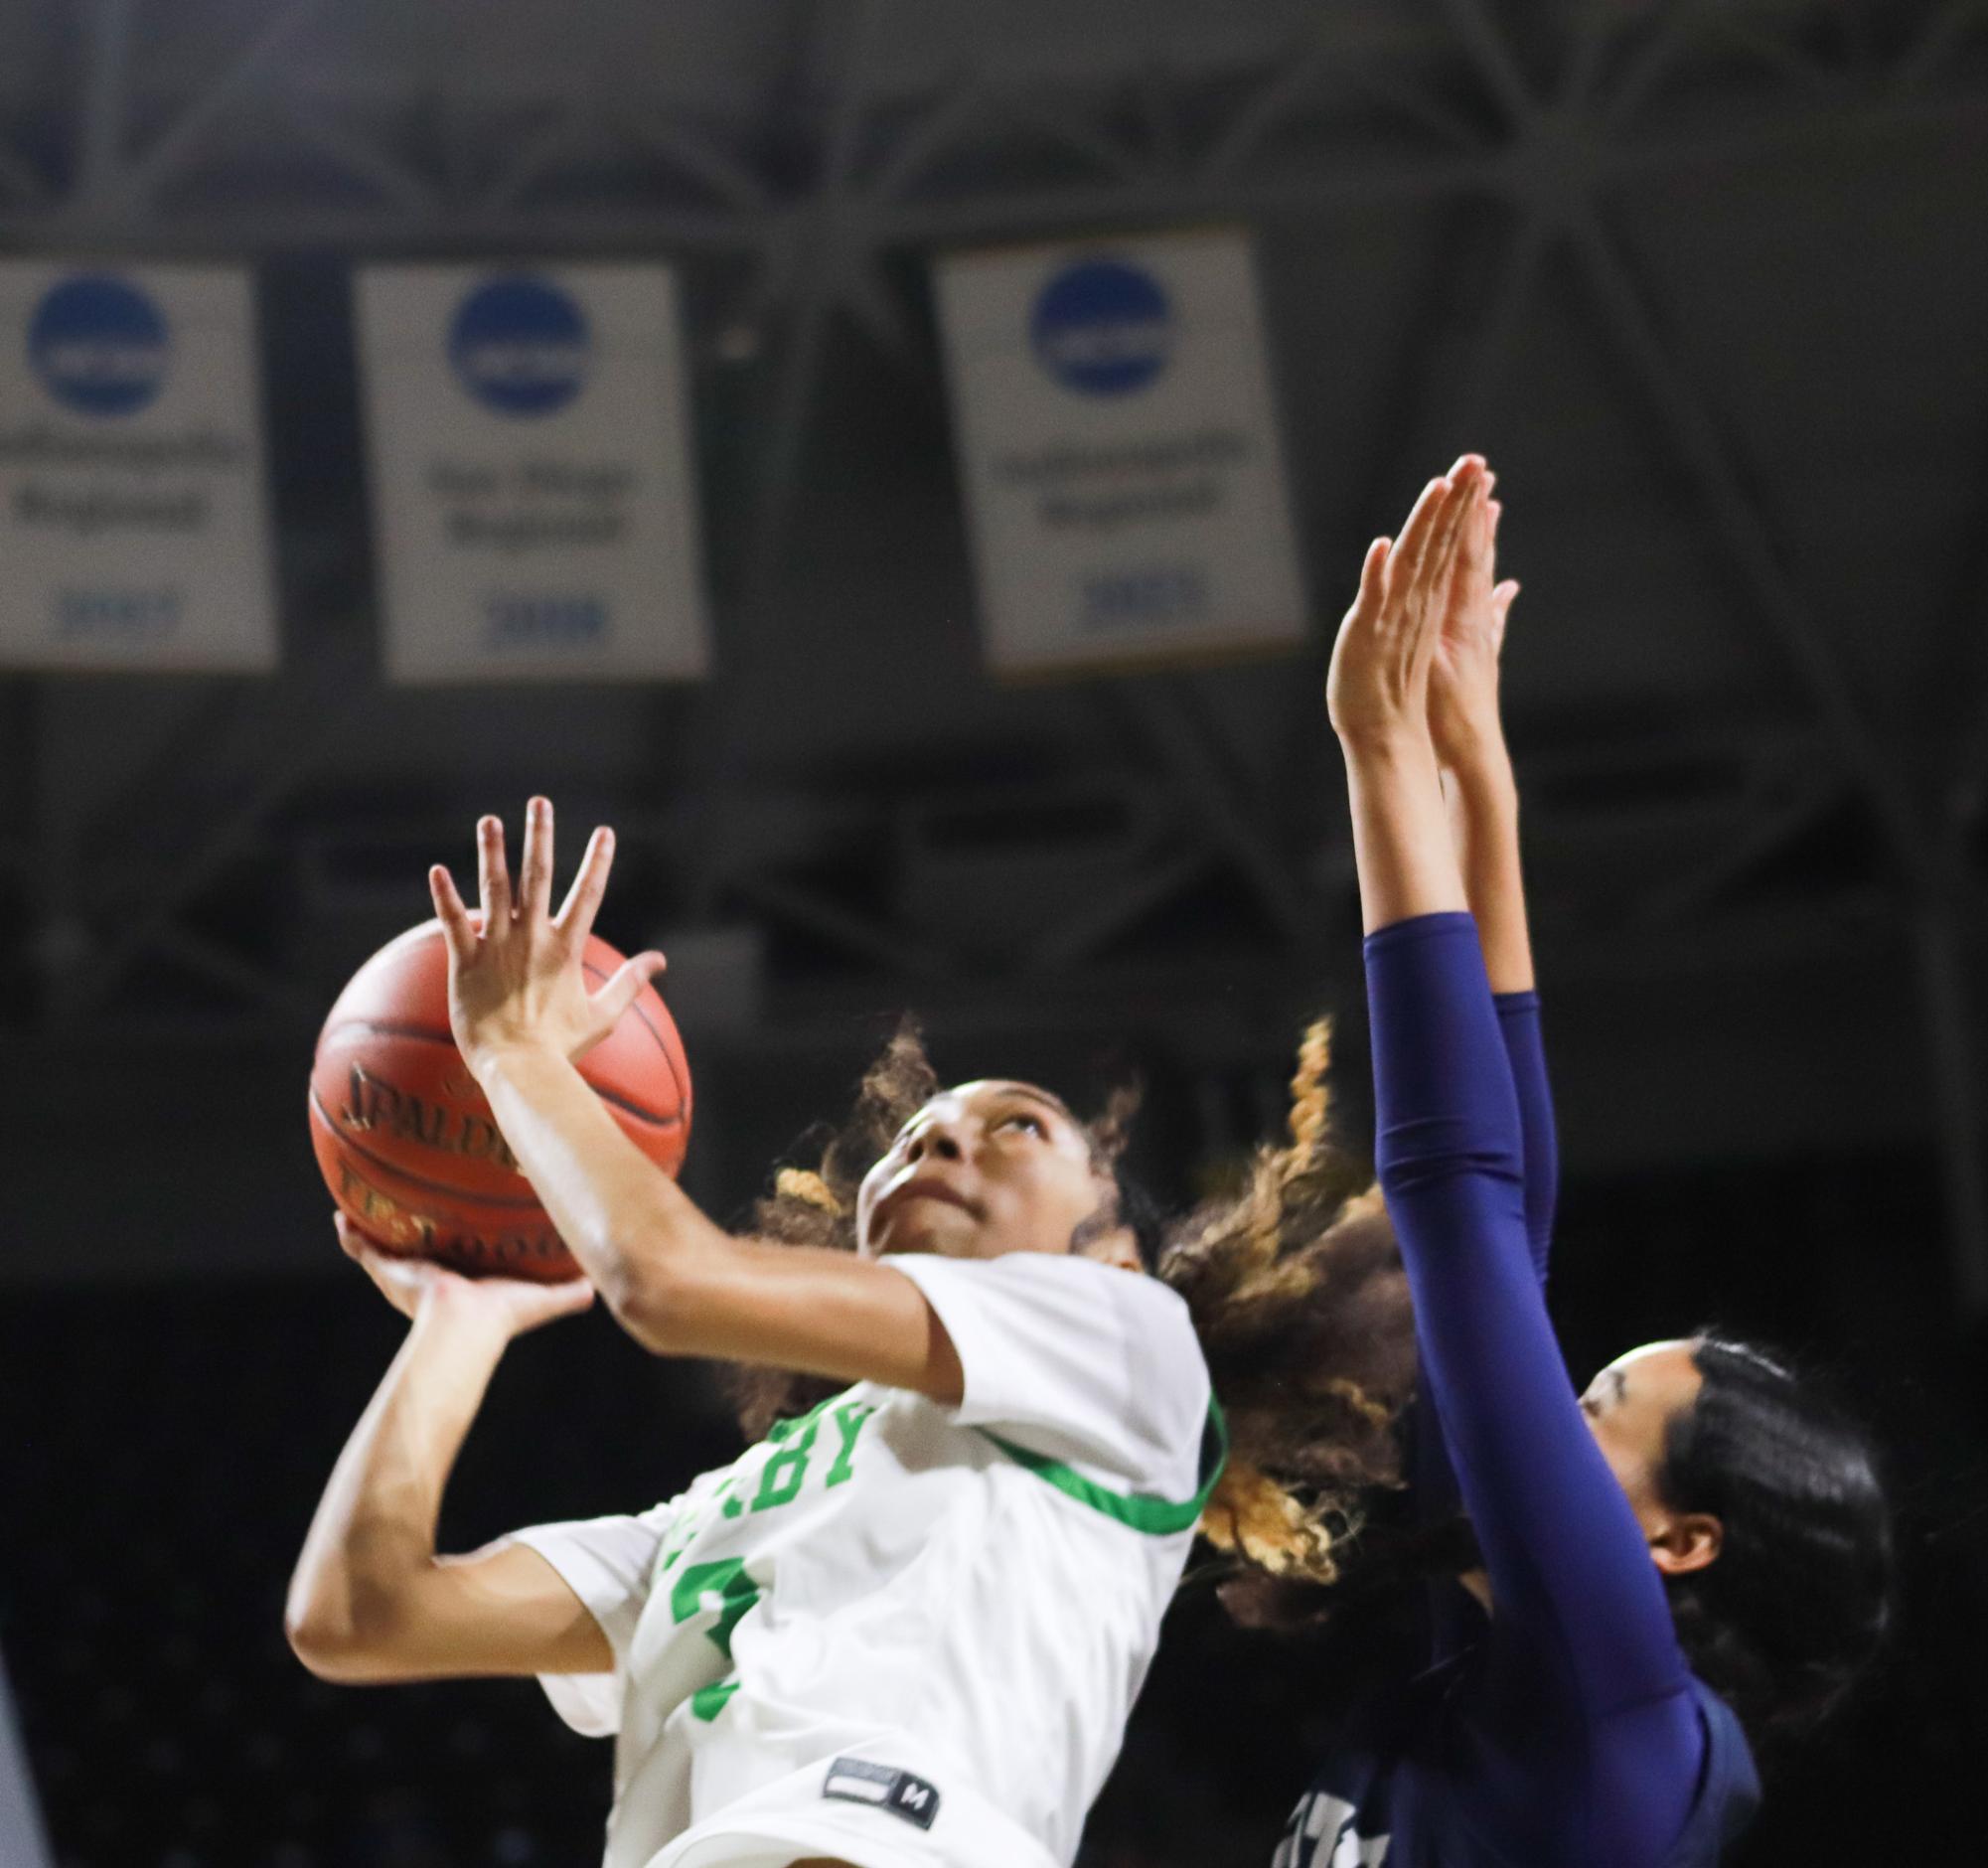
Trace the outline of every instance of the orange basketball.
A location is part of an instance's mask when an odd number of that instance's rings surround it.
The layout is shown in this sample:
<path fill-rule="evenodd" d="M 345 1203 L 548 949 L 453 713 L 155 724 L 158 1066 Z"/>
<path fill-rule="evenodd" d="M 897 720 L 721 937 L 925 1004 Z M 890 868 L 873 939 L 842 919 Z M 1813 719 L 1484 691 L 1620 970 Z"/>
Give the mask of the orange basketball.
<path fill-rule="evenodd" d="M 431 920 L 394 939 L 366 962 L 338 998 L 318 1038 L 308 1109 L 315 1154 L 335 1200 L 352 1224 L 389 1252 L 434 1259 L 461 1271 L 552 1282 L 580 1273 L 516 1163 L 452 1037 L 447 1009 L 447 953 L 439 923 Z M 654 987 L 646 985 L 609 1036 L 581 1058 L 578 1067 L 626 1135 L 667 1173 L 675 1174 L 685 1154 L 692 1108 L 689 1075 L 678 1029 Z M 589 937 L 582 965 L 595 991 L 622 964 L 623 956 L 597 937 Z"/>

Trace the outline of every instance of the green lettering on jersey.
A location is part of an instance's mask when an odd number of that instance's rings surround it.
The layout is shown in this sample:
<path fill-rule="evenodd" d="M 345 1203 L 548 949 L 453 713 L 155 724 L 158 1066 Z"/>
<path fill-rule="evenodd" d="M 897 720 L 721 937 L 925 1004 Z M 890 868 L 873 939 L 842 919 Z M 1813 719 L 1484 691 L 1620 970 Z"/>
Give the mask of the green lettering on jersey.
<path fill-rule="evenodd" d="M 840 1435 L 840 1450 L 826 1477 L 825 1489 L 842 1483 L 852 1476 L 852 1457 L 858 1436 L 866 1420 L 877 1411 L 874 1405 L 850 1401 L 834 1408 L 831 1415 Z"/>
<path fill-rule="evenodd" d="M 749 1508 L 756 1512 L 787 1503 L 798 1494 L 804 1481 L 819 1423 L 812 1415 L 799 1430 L 780 1441 L 780 1450 L 769 1459 L 761 1470 L 760 1483 Z"/>
<path fill-rule="evenodd" d="M 692 1716 L 701 1722 L 709 1722 L 715 1719 L 738 1689 L 740 1683 L 735 1675 L 699 1688 L 690 1698 Z"/>
<path fill-rule="evenodd" d="M 734 1558 L 689 1566 L 675 1580 L 670 1597 L 674 1622 L 682 1624 L 700 1612 L 715 1612 L 717 1619 L 705 1634 L 727 1659 L 731 1657 L 731 1634 L 739 1622 L 759 1600 L 760 1590 L 744 1573 L 744 1559 Z"/>

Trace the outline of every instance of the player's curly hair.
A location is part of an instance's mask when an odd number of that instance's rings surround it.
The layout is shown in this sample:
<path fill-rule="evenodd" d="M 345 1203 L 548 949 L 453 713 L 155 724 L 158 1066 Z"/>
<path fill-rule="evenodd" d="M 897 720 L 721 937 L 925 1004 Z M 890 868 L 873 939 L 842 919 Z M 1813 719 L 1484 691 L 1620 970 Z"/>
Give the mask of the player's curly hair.
<path fill-rule="evenodd" d="M 1231 1430 L 1230 1461 L 1203 1514 L 1201 1530 L 1234 1563 L 1240 1588 L 1335 1583 L 1343 1546 L 1361 1522 L 1363 1494 L 1402 1483 L 1400 1418 L 1416 1387 L 1416 1352 L 1410 1292 L 1378 1190 L 1365 1167 L 1340 1149 L 1331 1131 L 1328 1087 L 1329 1030 L 1322 1020 L 1305 1031 L 1293 1081 L 1289 1141 L 1256 1152 L 1240 1192 L 1207 1201 L 1180 1218 L 1164 1222 L 1123 1165 L 1138 1093 L 1121 1089 L 1086 1127 L 1099 1164 L 1118 1186 L 1118 1220 L 1135 1231 L 1144 1262 L 1185 1300 Z M 856 1194 L 864 1175 L 902 1126 L 941 1087 L 914 1025 L 905 1023 L 866 1072 L 847 1120 L 811 1136 L 817 1166 L 782 1168 L 751 1220 L 758 1236 L 788 1243 L 854 1251 Z M 731 1377 L 742 1428 L 756 1439 L 777 1419 L 806 1410 L 838 1385 L 778 1370 L 741 1367 Z"/>

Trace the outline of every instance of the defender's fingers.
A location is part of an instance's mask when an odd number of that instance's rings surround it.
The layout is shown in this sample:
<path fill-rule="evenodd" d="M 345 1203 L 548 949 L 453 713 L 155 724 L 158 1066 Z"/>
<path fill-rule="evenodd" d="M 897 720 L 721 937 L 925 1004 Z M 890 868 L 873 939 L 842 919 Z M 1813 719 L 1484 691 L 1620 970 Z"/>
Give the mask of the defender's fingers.
<path fill-rule="evenodd" d="M 479 890 L 485 932 L 499 939 L 512 917 L 512 897 L 502 821 L 494 816 L 484 816 L 478 823 Z"/>
<path fill-rule="evenodd" d="M 549 799 L 535 795 L 528 804 L 520 874 L 519 911 L 536 925 L 548 916 L 553 866 L 553 814 Z"/>
<path fill-rule="evenodd" d="M 1491 552 L 1489 506 L 1485 481 L 1479 478 L 1470 491 L 1458 535 L 1455 552 L 1455 574 L 1461 587 L 1467 589 L 1472 583 L 1488 583 Z"/>
<path fill-rule="evenodd" d="M 1428 482 L 1399 534 L 1389 564 L 1391 586 L 1399 589 L 1416 576 L 1438 522 L 1451 496 L 1450 482 L 1438 477 Z"/>
<path fill-rule="evenodd" d="M 591 930 L 603 897 L 614 856 L 615 840 L 612 829 L 602 825 L 592 833 L 580 865 L 554 923 L 563 935 L 576 944 L 584 942 Z"/>
<path fill-rule="evenodd" d="M 1384 536 L 1372 542 L 1363 560 L 1357 594 L 1346 619 L 1347 623 L 1363 626 L 1371 622 L 1378 613 L 1384 600 L 1386 585 L 1386 570 L 1393 546 L 1392 542 Z"/>
<path fill-rule="evenodd" d="M 1453 572 L 1465 525 L 1475 507 L 1476 493 L 1473 481 L 1467 480 L 1459 485 L 1454 485 L 1438 512 L 1430 541 L 1419 565 L 1419 571 L 1435 589 L 1446 590 Z"/>

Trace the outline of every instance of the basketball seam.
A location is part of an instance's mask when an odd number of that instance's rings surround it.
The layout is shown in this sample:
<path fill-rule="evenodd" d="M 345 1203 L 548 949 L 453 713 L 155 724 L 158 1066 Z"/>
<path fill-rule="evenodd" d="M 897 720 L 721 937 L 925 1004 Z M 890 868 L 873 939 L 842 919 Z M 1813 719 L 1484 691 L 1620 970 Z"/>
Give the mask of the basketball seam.
<path fill-rule="evenodd" d="M 322 1032 L 318 1041 L 318 1055 L 343 1032 L 356 1029 L 375 1034 L 444 1044 L 459 1051 L 452 1033 L 410 1023 L 365 1018 L 348 1018 Z M 682 1109 L 672 1114 L 659 1114 L 638 1104 L 619 1092 L 588 1081 L 588 1085 L 601 1099 L 654 1128 L 665 1129 L 682 1126 L 685 1119 Z M 652 1025 L 644 1022 L 658 1039 L 658 1045 L 682 1104 L 686 1094 L 669 1051 Z"/>
<path fill-rule="evenodd" d="M 680 1112 L 688 1112 L 690 1106 L 690 1092 L 678 1070 L 675 1056 L 660 1031 L 648 1017 L 639 1000 L 632 1003 L 631 1009 L 654 1038 L 668 1068 L 678 1097 Z M 582 971 L 590 977 L 604 982 L 610 976 L 581 957 Z"/>

